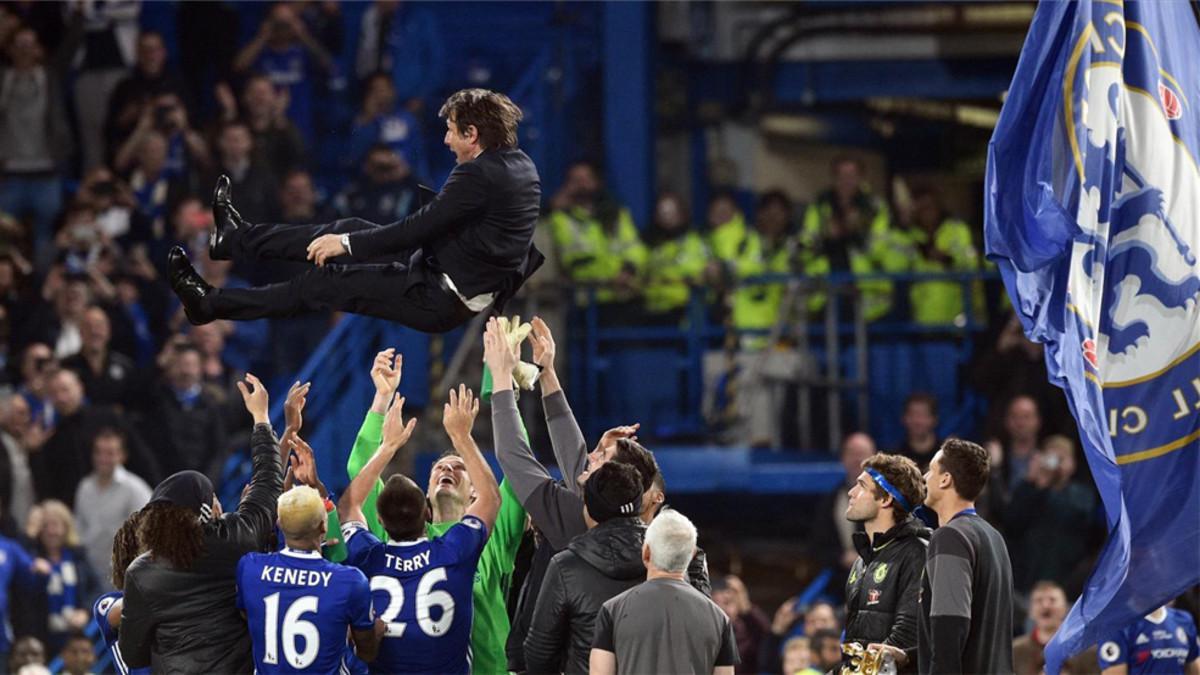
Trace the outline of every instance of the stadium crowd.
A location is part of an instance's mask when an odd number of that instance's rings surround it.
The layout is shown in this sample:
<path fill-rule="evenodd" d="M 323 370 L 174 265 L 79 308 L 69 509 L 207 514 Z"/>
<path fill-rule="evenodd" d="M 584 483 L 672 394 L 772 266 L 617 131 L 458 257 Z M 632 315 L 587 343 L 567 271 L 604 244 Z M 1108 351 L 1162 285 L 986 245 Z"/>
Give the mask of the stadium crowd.
<path fill-rule="evenodd" d="M 847 434 L 840 450 L 846 480 L 815 509 L 808 554 L 836 572 L 827 595 L 803 604 L 791 597 L 769 613 L 755 604 L 744 580 L 709 569 L 692 524 L 677 511 L 660 512 L 668 483 L 631 426 L 614 428 L 589 451 L 555 375 L 553 337 L 542 323 L 532 339 L 550 440 L 562 475 L 591 477 L 557 483 L 534 457 L 511 395 L 498 386 L 491 399 L 494 443 L 506 479 L 496 486 L 470 436 L 475 398 L 464 390 L 445 411 L 446 431 L 456 453 L 441 458 L 424 488 L 380 476 L 405 429 L 391 400 L 400 369 L 394 353 L 379 354 L 371 369 L 378 393 L 347 463 L 353 481 L 334 511 L 298 430 L 305 389 L 289 392 L 289 423 L 278 444 L 264 429 L 254 371 L 272 383 L 295 372 L 337 317 L 324 315 L 189 327 L 164 280 L 166 251 L 186 246 L 205 278 L 219 287 L 263 283 L 291 274 L 290 263 L 242 266 L 207 259 L 208 195 L 218 175 L 229 175 L 243 216 L 254 221 L 301 223 L 351 215 L 377 222 L 397 221 L 417 207 L 418 184 L 433 177 L 427 108 L 442 92 L 420 76 L 433 29 L 428 14 L 380 1 L 364 13 L 353 45 L 336 2 L 271 5 L 252 40 L 236 44 L 236 10 L 217 3 L 179 3 L 177 44 L 140 27 L 138 1 L 109 2 L 0 2 L 0 581 L 0 609 L 11 629 L 0 637 L 0 668 L 14 672 L 59 658 L 63 672 L 90 672 L 102 642 L 116 640 L 110 616 L 130 562 L 143 550 L 159 551 L 178 568 L 217 553 L 179 539 L 145 538 L 135 521 L 179 517 L 170 507 L 201 508 L 151 489 L 182 470 L 210 491 L 230 455 L 245 448 L 250 430 L 262 466 L 291 466 L 288 482 L 316 489 L 319 499 L 297 487 L 277 502 L 285 477 L 255 479 L 241 505 L 228 505 L 250 528 L 225 553 L 259 553 L 281 547 L 324 553 L 370 573 L 377 543 L 439 536 L 458 542 L 439 554 L 475 597 L 457 609 L 469 617 L 474 672 L 642 672 L 729 667 L 740 673 L 824 673 L 842 662 L 842 635 L 854 636 L 855 585 L 875 552 L 863 526 L 846 518 L 864 467 L 876 462 L 917 479 L 899 487 L 909 501 L 926 492 L 920 477 L 946 440 L 937 436 L 939 400 L 914 391 L 897 415 L 906 439 L 884 456 L 866 433 Z M 553 263 L 541 275 L 595 290 L 606 321 L 682 326 L 695 287 L 712 289 L 711 309 L 744 335 L 740 349 L 757 352 L 783 313 L 784 284 L 738 284 L 764 273 L 976 272 L 984 268 L 972 228 L 947 212 L 934 185 L 889 203 L 867 184 L 861 162 L 847 155 L 832 162 L 829 188 L 802 210 L 780 190 L 754 198 L 718 189 L 700 218 L 677 193 L 660 194 L 651 223 L 640 223 L 606 190 L 596 164 L 576 162 L 546 205 L 540 233 Z M 1015 319 L 993 307 L 995 330 L 973 378 L 992 405 L 985 429 L 988 472 L 975 503 L 980 516 L 1002 533 L 1012 573 L 1015 672 L 1040 672 L 1041 650 L 1082 588 L 1103 537 L 1103 521 L 1061 393 L 1047 385 L 1039 347 L 1025 340 Z M 951 281 L 920 281 L 902 289 L 887 281 L 861 280 L 856 285 L 867 321 L 899 316 L 926 326 L 951 326 L 985 314 L 982 294 Z M 377 624 L 347 610 L 358 655 L 398 658 L 388 644 L 405 626 Z M 135 612 L 119 638 L 141 648 L 115 660 L 148 666 L 170 640 Z M 221 626 L 213 638 L 235 671 L 266 658 L 258 634 Z M 233 582 L 245 569 L 228 556 L 210 564 L 230 567 L 224 592 L 239 592 L 251 624 L 262 621 L 264 588 Z M 883 536 L 930 539 L 894 495 L 875 486 L 872 495 L 897 513 Z M 687 602 L 689 625 L 662 629 L 651 610 Z M 462 632 L 445 611 L 412 630 Z M 464 672 L 465 651 L 453 661 L 413 667 Z M 651 636 L 674 649 L 649 652 L 629 636 Z M 104 597 L 101 632 L 92 639 L 93 602 Z M 1099 671 L 1095 653 L 1071 664 L 1072 672 Z M 807 311 L 818 314 L 829 299 L 818 293 L 807 298 Z M 916 649 L 916 624 L 909 624 L 899 648 Z M 313 503 L 320 505 L 321 536 L 311 527 Z M 511 367 L 493 347 L 494 373 Z M 364 580 L 346 574 L 347 598 Z M 1196 616 L 1195 592 L 1178 603 Z M 338 71 L 345 54 L 353 54 L 351 73 Z M 260 578 L 267 562 L 248 556 Z"/>

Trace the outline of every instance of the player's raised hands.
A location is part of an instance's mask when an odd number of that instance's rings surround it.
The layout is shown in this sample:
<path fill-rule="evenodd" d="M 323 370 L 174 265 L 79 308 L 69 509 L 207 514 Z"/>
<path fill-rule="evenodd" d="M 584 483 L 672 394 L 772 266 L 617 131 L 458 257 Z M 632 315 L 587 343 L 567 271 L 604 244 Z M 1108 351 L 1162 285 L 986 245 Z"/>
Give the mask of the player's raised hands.
<path fill-rule="evenodd" d="M 469 437 L 479 410 L 479 402 L 471 390 L 461 383 L 457 389 L 450 389 L 449 398 L 444 406 L 443 417 L 443 426 L 452 440 Z"/>
<path fill-rule="evenodd" d="M 387 412 L 382 429 L 382 439 L 380 451 L 393 454 L 410 439 L 416 425 L 416 418 L 412 418 L 405 422 L 402 415 L 405 398 L 396 394 Z"/>
<path fill-rule="evenodd" d="M 547 324 L 539 317 L 534 317 L 532 321 L 532 337 L 531 341 L 533 358 L 533 362 L 544 369 L 553 369 L 556 352 L 556 347 L 553 336 Z"/>
<path fill-rule="evenodd" d="M 370 374 L 377 393 L 389 397 L 393 394 L 400 383 L 403 357 L 396 352 L 395 348 L 387 348 L 377 354 L 371 368 Z"/>
<path fill-rule="evenodd" d="M 316 489 L 323 497 L 327 497 L 328 493 L 325 487 L 319 478 L 315 462 L 313 450 L 309 444 L 298 436 L 293 436 L 290 440 L 290 446 L 292 453 L 290 463 L 290 472 L 295 482 Z"/>
<path fill-rule="evenodd" d="M 260 380 L 251 373 L 247 373 L 244 380 L 236 384 L 242 396 L 246 408 L 253 418 L 256 425 L 269 423 L 268 411 L 269 401 L 267 390 Z"/>
<path fill-rule="evenodd" d="M 597 449 L 603 449 L 615 443 L 622 438 L 633 440 L 637 439 L 636 435 L 640 427 L 640 423 L 633 423 L 635 424 L 615 427 L 608 430 L 603 434 L 598 444 Z"/>
<path fill-rule="evenodd" d="M 311 386 L 311 382 L 301 383 L 296 381 L 289 390 L 284 404 L 285 420 L 287 430 L 297 434 L 300 430 L 303 422 L 302 413 L 306 403 L 306 397 Z"/>
<path fill-rule="evenodd" d="M 495 381 L 495 387 L 497 391 L 511 389 L 511 374 L 519 361 L 518 348 L 510 345 L 508 338 L 499 322 L 495 317 L 489 319 L 484 334 L 484 360 L 491 372 Z"/>

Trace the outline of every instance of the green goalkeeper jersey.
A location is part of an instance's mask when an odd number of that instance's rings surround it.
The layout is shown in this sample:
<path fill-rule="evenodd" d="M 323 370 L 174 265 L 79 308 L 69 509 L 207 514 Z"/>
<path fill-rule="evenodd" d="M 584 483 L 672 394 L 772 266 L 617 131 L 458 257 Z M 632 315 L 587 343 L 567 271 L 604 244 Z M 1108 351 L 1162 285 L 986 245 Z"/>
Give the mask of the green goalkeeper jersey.
<path fill-rule="evenodd" d="M 501 505 L 494 525 L 479 561 L 473 585 L 474 616 L 471 634 L 472 673 L 483 675 L 507 673 L 506 643 L 510 628 L 506 603 L 516 555 L 526 525 L 526 512 L 505 479 L 500 483 Z M 351 480 L 358 474 L 380 446 L 384 414 L 368 412 L 359 431 L 347 467 Z M 362 507 L 367 526 L 382 541 L 387 541 L 387 535 L 378 519 L 375 504 L 384 482 L 378 480 Z M 431 537 L 442 536 L 455 522 L 442 522 L 427 525 L 427 534 Z"/>

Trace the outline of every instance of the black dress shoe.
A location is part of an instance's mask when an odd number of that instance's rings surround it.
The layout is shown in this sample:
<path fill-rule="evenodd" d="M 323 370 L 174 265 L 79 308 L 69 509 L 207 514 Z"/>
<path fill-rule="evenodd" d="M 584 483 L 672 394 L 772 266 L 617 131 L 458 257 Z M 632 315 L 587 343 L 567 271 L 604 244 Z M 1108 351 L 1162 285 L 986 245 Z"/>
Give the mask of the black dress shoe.
<path fill-rule="evenodd" d="M 214 192 L 212 205 L 213 219 L 213 226 L 210 233 L 209 248 L 210 258 L 214 260 L 231 260 L 233 256 L 233 241 L 246 223 L 231 203 L 231 194 L 230 179 L 222 174 L 218 179 Z"/>
<path fill-rule="evenodd" d="M 209 284 L 196 272 L 183 249 L 176 245 L 169 251 L 167 268 L 169 282 L 173 291 L 181 301 L 188 321 L 194 325 L 202 325 L 214 320 L 210 296 L 214 291 L 213 287 Z"/>

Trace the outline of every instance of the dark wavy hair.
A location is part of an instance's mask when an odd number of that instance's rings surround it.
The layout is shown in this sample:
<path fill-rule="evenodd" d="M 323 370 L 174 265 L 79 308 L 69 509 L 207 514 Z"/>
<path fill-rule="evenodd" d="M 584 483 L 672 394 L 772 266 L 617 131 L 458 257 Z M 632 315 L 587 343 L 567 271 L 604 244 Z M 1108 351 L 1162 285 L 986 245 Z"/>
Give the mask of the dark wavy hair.
<path fill-rule="evenodd" d="M 114 537 L 111 558 L 111 581 L 116 589 L 123 590 L 125 573 L 130 563 L 143 552 L 139 542 L 138 531 L 142 513 L 138 511 L 130 515 L 121 526 Z"/>
<path fill-rule="evenodd" d="M 153 557 L 164 559 L 177 569 L 184 570 L 189 569 L 194 561 L 204 551 L 204 531 L 196 513 L 188 508 L 168 504 L 158 503 L 149 505 L 142 510 L 137 529 L 137 536 L 145 551 L 149 551 Z"/>
<path fill-rule="evenodd" d="M 449 97 L 438 112 L 438 116 L 452 121 L 459 132 L 465 132 L 471 125 L 476 126 L 480 148 L 487 149 L 515 148 L 517 144 L 517 126 L 524 115 L 519 107 L 507 96 L 501 93 L 478 88 L 460 90 Z"/>

